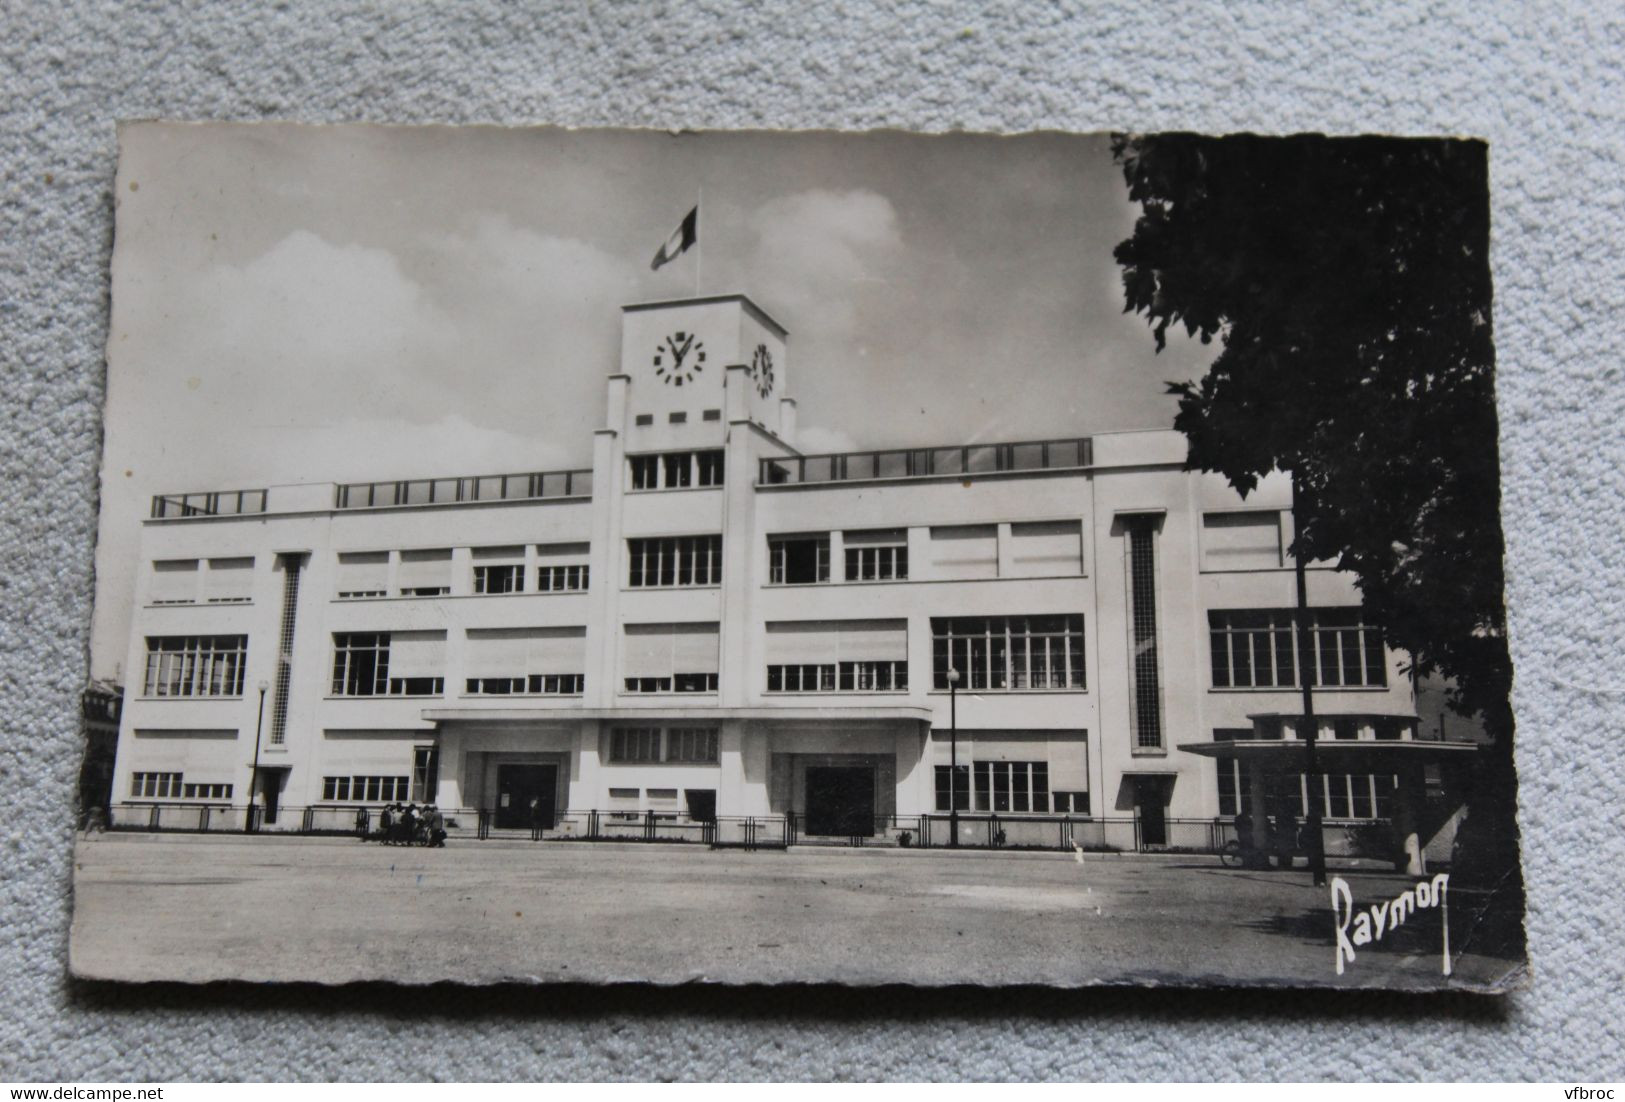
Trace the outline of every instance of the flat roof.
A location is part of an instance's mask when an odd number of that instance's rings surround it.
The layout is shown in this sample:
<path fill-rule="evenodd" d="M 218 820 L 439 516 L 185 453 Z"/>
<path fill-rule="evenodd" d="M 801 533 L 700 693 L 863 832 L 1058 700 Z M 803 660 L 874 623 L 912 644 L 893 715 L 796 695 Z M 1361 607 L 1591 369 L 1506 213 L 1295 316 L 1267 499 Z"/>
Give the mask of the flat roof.
<path fill-rule="evenodd" d="M 1404 740 L 1355 740 L 1316 739 L 1316 759 L 1330 772 L 1364 772 L 1399 764 L 1431 764 L 1449 760 L 1467 760 L 1480 748 L 1475 743 Z M 1284 769 L 1300 769 L 1307 758 L 1307 743 L 1301 739 L 1284 740 L 1241 740 L 1178 744 L 1179 750 L 1222 760 L 1254 761 Z"/>

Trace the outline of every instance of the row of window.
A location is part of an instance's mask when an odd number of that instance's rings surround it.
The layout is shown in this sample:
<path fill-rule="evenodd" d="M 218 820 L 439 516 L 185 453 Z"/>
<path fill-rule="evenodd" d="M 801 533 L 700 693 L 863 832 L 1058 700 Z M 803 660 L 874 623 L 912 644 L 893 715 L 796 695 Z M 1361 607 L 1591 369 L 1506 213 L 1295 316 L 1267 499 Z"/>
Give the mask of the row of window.
<path fill-rule="evenodd" d="M 1043 761 L 977 761 L 957 768 L 957 774 L 949 765 L 937 765 L 934 770 L 936 811 L 943 812 L 954 810 L 999 813 L 1055 813 L 1089 815 L 1089 796 L 1087 791 L 1049 791 L 1048 763 Z"/>
<path fill-rule="evenodd" d="M 183 774 L 179 772 L 134 772 L 131 777 L 130 797 L 135 798 L 228 800 L 232 797 L 233 785 L 229 783 L 205 783 L 183 782 Z"/>
<path fill-rule="evenodd" d="M 1322 818 L 1365 820 L 1390 818 L 1396 779 L 1393 774 L 1321 774 L 1317 797 Z M 1227 817 L 1252 813 L 1250 777 L 1236 760 L 1220 760 L 1218 764 L 1218 794 L 1220 815 Z M 1285 785 L 1276 783 L 1266 797 L 1267 814 L 1276 815 L 1288 810 L 1300 818 L 1307 817 L 1312 795 L 1307 776 L 1300 773 L 1296 778 L 1288 778 Z"/>
<path fill-rule="evenodd" d="M 447 549 L 339 553 L 337 596 L 342 599 L 400 596 L 442 596 L 451 592 L 452 551 Z M 1273 509 L 1203 514 L 1203 570 L 1276 569 L 1285 562 L 1281 513 Z M 150 600 L 155 604 L 238 603 L 251 600 L 254 557 L 155 560 Z M 636 565 L 629 569 L 629 586 L 711 585 L 720 583 L 720 535 L 628 541 Z M 1014 576 L 1078 573 L 1082 568 L 1081 520 L 1012 523 L 1008 569 Z M 928 536 L 934 578 L 999 577 L 998 525 L 932 526 Z M 910 577 L 906 529 L 844 532 L 844 577 L 847 582 L 903 580 Z M 722 451 L 677 452 L 629 457 L 633 490 L 722 485 Z M 817 584 L 831 581 L 830 540 L 828 533 L 769 537 L 770 584 Z M 478 594 L 526 593 L 525 548 L 474 548 L 473 591 Z M 585 562 L 546 563 L 536 568 L 536 592 L 584 591 L 589 583 Z M 584 558 L 585 544 L 537 546 L 539 558 Z M 389 585 L 392 561 L 396 569 L 395 585 Z M 695 556 L 716 564 L 698 566 Z"/>
<path fill-rule="evenodd" d="M 934 689 L 950 689 L 950 670 L 958 675 L 957 687 L 975 692 L 1086 689 L 1084 617 L 1070 615 L 932 618 Z M 908 687 L 906 620 L 776 622 L 767 624 L 767 692 L 905 691 Z M 585 628 L 469 630 L 470 661 L 483 675 L 466 679 L 465 691 L 472 695 L 579 694 L 584 689 Z M 339 696 L 440 695 L 444 690 L 444 633 L 438 632 L 335 633 L 331 692 Z M 1298 685 L 1300 663 L 1291 610 L 1228 610 L 1209 613 L 1214 688 L 1282 689 Z M 626 625 L 625 688 L 627 692 L 715 692 L 718 683 L 716 624 Z M 155 697 L 242 696 L 246 666 L 246 635 L 148 637 L 143 694 Z M 1310 675 L 1322 687 L 1381 687 L 1387 685 L 1386 654 L 1380 629 L 1363 623 L 1359 608 L 1313 610 Z"/>
<path fill-rule="evenodd" d="M 611 731 L 609 760 L 613 763 L 714 764 L 718 761 L 718 729 L 709 727 L 618 727 Z"/>
<path fill-rule="evenodd" d="M 805 692 L 873 692 L 906 691 L 908 687 L 907 661 L 850 661 L 834 663 L 800 664 L 776 664 L 767 666 L 766 691 L 790 693 Z"/>
<path fill-rule="evenodd" d="M 1310 611 L 1310 661 L 1303 663 L 1295 613 L 1289 609 L 1209 611 L 1212 681 L 1214 688 L 1286 688 L 1300 686 L 1300 671 L 1307 665 L 1312 685 L 1327 687 L 1382 687 L 1387 684 L 1386 655 L 1382 631 L 1364 622 L 1360 607 L 1314 609 Z"/>
<path fill-rule="evenodd" d="M 428 597 L 449 595 L 452 588 L 452 550 L 444 548 L 427 550 L 346 552 L 338 553 L 336 593 L 341 600 L 391 596 Z M 536 566 L 527 565 L 528 548 L 521 546 L 472 548 L 472 593 L 481 594 L 584 591 L 588 586 L 587 544 L 540 545 L 534 548 Z M 526 589 L 527 578 L 534 578 L 534 590 Z"/>
<path fill-rule="evenodd" d="M 638 491 L 647 490 L 722 486 L 724 479 L 724 454 L 722 450 L 685 451 L 629 456 L 630 489 Z"/>

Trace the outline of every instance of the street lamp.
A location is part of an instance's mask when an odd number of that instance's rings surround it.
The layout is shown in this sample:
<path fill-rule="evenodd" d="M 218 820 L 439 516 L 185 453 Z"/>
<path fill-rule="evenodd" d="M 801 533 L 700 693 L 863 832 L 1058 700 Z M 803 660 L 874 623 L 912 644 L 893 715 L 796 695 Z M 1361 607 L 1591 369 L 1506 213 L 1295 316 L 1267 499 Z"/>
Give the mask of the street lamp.
<path fill-rule="evenodd" d="M 255 795 L 258 785 L 258 761 L 263 723 L 263 714 L 265 698 L 269 687 L 269 681 L 262 680 L 258 683 L 259 703 L 256 726 L 256 740 L 245 817 L 245 833 L 253 832 L 254 803 Z"/>
<path fill-rule="evenodd" d="M 949 790 L 951 836 L 949 846 L 956 849 L 959 845 L 959 828 L 957 812 L 957 735 L 956 690 L 960 675 L 956 668 L 949 667 L 946 676 L 950 691 L 950 736 L 951 756 Z"/>

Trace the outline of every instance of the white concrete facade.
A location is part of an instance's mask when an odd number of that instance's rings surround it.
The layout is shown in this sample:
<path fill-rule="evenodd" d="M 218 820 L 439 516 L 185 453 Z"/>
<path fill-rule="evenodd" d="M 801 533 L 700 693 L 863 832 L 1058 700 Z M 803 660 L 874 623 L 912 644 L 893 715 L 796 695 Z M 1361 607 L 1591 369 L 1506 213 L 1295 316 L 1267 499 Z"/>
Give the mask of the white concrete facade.
<path fill-rule="evenodd" d="M 937 790 L 954 727 L 970 811 L 1135 815 L 1159 793 L 1168 817 L 1212 819 L 1223 814 L 1215 761 L 1177 748 L 1251 726 L 1251 716 L 1299 711 L 1298 688 L 1220 684 L 1210 610 L 1292 610 L 1290 486 L 1273 476 L 1244 502 L 1217 477 L 1183 471 L 1185 439 L 1173 431 L 1109 433 L 1041 448 L 1012 445 L 802 460 L 796 448 L 787 333 L 742 295 L 625 307 L 621 364 L 608 378 L 607 423 L 595 432 L 591 472 L 359 486 L 274 486 L 235 515 L 236 496 L 165 499 L 145 525 L 114 790 L 117 803 L 245 801 L 258 760 L 259 790 L 283 806 L 350 808 L 431 796 L 441 807 L 493 809 L 510 824 L 543 787 L 554 811 L 654 812 L 679 816 L 800 814 L 828 820 L 828 802 L 865 805 L 875 818 L 946 810 Z M 1400 654 L 1361 643 L 1342 643 L 1363 684 L 1316 689 L 1317 713 L 1411 718 L 1415 699 Z M 948 664 L 985 663 L 949 697 L 933 652 L 949 618 L 998 640 L 953 651 Z M 1355 609 L 1360 600 L 1349 576 L 1316 567 L 1307 572 L 1311 608 Z M 374 665 L 343 665 L 337 654 L 343 640 L 366 639 Z M 365 778 L 408 778 L 369 794 Z M 241 638 L 240 657 L 207 658 Z M 154 646 L 177 656 L 148 664 Z M 390 669 L 375 668 L 382 637 Z"/>

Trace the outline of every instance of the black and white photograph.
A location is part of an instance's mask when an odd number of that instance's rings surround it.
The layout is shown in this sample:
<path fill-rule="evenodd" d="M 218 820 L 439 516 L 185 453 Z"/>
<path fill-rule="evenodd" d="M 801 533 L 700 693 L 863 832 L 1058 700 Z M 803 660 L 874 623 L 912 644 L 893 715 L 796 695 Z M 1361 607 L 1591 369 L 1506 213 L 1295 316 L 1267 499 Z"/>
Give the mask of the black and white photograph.
<path fill-rule="evenodd" d="M 1459 138 L 656 130 L 135 122 L 120 126 L 100 506 L 69 951 L 75 977 L 118 981 L 1258 986 L 1507 992 L 1527 981 L 1501 519 L 1487 144 Z"/>

